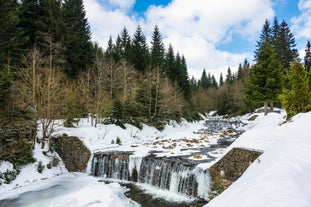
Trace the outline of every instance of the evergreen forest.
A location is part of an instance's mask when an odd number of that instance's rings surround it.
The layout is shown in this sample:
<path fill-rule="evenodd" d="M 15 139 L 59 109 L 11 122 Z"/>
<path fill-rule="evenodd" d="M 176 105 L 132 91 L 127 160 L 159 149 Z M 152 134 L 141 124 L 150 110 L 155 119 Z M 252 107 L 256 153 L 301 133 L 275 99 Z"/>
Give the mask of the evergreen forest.
<path fill-rule="evenodd" d="M 189 78 L 186 57 L 171 45 L 164 45 L 159 26 L 155 24 L 151 40 L 149 44 L 139 24 L 134 34 L 129 34 L 128 28 L 120 26 L 120 33 L 115 40 L 110 36 L 105 49 L 91 40 L 91 33 L 82 0 L 0 0 L 0 160 L 7 160 L 19 166 L 33 161 L 32 152 L 35 143 L 41 141 L 43 149 L 54 131 L 55 120 L 63 119 L 66 126 L 71 127 L 83 117 L 89 117 L 94 126 L 100 123 L 118 125 L 122 127 L 127 123 L 140 127 L 142 123 L 154 126 L 160 129 L 170 120 L 178 121 L 182 118 L 192 121 L 199 119 L 199 115 L 214 110 L 219 114 L 231 116 L 253 111 L 257 108 L 263 106 L 266 113 L 274 105 L 285 108 L 289 118 L 298 113 L 310 110 L 311 44 L 307 41 L 304 59 L 300 61 L 296 47 L 295 38 L 286 22 L 275 18 L 273 22 L 265 21 L 254 52 L 255 61 L 253 65 L 246 59 L 240 63 L 236 72 L 227 67 L 227 73 L 216 77 L 204 69 L 200 79 Z M 42 138 L 37 139 L 37 129 L 39 125 L 42 129 Z"/>

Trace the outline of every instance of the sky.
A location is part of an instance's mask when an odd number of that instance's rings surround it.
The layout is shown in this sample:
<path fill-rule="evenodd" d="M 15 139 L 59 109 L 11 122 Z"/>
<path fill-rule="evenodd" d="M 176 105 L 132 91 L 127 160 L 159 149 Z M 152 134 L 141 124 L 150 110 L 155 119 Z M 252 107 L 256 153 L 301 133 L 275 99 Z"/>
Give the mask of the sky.
<path fill-rule="evenodd" d="M 289 26 L 296 39 L 297 47 L 303 59 L 304 53 L 304 49 L 308 40 L 311 36 L 311 0 L 84 0 L 84 4 L 88 20 L 91 28 L 92 36 L 92 40 L 98 42 L 105 50 L 110 34 L 114 41 L 125 25 L 132 37 L 138 25 L 140 25 L 149 45 L 154 27 L 158 25 L 163 41 L 166 46 L 172 44 L 174 51 L 184 55 L 187 62 L 189 77 L 200 78 L 203 70 L 204 69 L 214 75 L 217 79 L 220 73 L 226 74 L 228 66 L 235 72 L 239 64 L 243 62 L 245 58 L 252 63 L 256 42 L 266 18 L 272 23 L 275 16 L 280 22 L 284 19 Z"/>

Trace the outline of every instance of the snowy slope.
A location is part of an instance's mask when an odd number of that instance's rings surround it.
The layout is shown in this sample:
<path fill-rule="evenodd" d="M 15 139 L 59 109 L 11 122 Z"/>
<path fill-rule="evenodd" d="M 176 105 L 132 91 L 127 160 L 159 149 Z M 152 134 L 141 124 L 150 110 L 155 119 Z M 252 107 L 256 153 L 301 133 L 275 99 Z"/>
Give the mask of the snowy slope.
<path fill-rule="evenodd" d="M 311 206 L 311 129 L 310 125 L 311 121 L 311 112 L 295 116 L 292 121 L 281 125 L 282 116 L 277 114 L 270 114 L 266 116 L 259 116 L 254 127 L 242 135 L 231 147 L 243 147 L 264 150 L 264 153 L 260 156 L 259 160 L 255 161 L 241 177 L 224 192 L 209 203 L 205 207 L 224 207 L 228 206 L 233 207 L 261 207 L 265 206 L 274 207 L 304 207 Z"/>

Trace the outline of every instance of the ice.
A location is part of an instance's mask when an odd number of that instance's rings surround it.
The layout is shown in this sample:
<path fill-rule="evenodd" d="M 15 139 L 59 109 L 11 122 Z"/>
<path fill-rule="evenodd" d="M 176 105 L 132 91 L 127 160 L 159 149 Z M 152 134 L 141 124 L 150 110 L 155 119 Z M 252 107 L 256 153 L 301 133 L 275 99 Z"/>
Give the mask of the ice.
<path fill-rule="evenodd" d="M 16 206 L 29 207 L 49 206 L 50 207 L 83 207 L 87 206 L 96 207 L 98 206 L 103 207 L 138 207 L 140 205 L 129 199 L 124 194 L 126 190 L 117 183 L 106 184 L 102 182 L 98 182 L 96 178 L 88 176 L 84 174 L 76 174 L 70 177 L 66 176 L 55 179 L 51 179 L 51 181 L 47 181 L 44 186 L 33 186 L 23 193 L 19 194 L 18 200 L 14 203 Z M 10 196 L 5 199 L 13 198 Z M 18 195 L 14 195 L 16 199 Z M 1 200 L 0 202 L 0 206 L 2 206 Z"/>
<path fill-rule="evenodd" d="M 136 167 L 136 169 L 138 173 L 138 175 L 140 174 L 140 170 L 142 159 L 142 157 L 133 155 L 130 155 L 129 158 L 129 171 L 131 178 L 132 176 L 133 171 Z"/>

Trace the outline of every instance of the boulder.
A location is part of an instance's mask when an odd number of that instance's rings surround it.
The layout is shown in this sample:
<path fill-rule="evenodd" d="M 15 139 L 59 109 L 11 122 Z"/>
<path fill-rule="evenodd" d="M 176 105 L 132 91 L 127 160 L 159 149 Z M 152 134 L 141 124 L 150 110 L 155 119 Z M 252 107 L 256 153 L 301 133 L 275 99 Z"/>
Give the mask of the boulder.
<path fill-rule="evenodd" d="M 89 150 L 79 138 L 74 136 L 63 136 L 61 137 L 55 138 L 55 149 L 56 151 L 62 159 L 65 164 L 66 168 L 71 172 L 82 172 L 86 170 L 87 164 L 90 158 L 91 154 L 90 150 Z"/>

